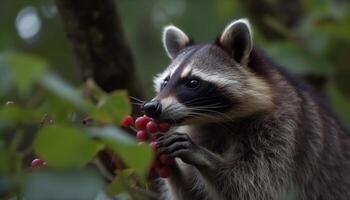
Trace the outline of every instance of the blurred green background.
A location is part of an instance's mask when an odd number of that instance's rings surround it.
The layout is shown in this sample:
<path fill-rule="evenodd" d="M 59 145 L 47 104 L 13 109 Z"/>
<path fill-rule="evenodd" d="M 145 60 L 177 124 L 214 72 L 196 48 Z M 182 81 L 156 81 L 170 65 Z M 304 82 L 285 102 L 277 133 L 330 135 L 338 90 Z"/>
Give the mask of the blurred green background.
<path fill-rule="evenodd" d="M 181 0 L 121 0 L 117 3 L 126 36 L 132 51 L 139 75 L 145 86 L 146 93 L 150 98 L 152 94 L 152 77 L 166 66 L 169 61 L 162 48 L 161 39 L 161 33 L 163 26 L 170 23 L 178 26 L 198 42 L 210 41 L 215 39 L 229 21 L 242 17 L 252 17 L 255 43 L 266 51 L 278 63 L 286 67 L 293 72 L 299 74 L 319 86 L 336 110 L 345 121 L 350 122 L 350 55 L 350 10 L 348 1 L 336 0 L 319 0 L 297 1 L 286 0 L 282 1 L 272 0 L 249 1 L 229 0 L 195 0 L 191 1 Z M 63 30 L 63 26 L 53 1 L 48 0 L 15 1 L 9 0 L 0 0 L 0 53 L 12 51 L 28 52 L 44 58 L 52 68 L 73 84 L 77 86 L 80 82 L 79 71 L 75 61 L 74 54 Z M 4 103 L 7 99 L 1 99 L 0 103 Z"/>

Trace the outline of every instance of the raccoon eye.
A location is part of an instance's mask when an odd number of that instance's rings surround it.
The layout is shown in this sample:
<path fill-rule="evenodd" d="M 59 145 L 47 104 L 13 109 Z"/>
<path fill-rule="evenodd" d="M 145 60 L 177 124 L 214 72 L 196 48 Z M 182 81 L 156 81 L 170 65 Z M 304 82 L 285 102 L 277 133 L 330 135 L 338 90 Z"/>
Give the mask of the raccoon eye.
<path fill-rule="evenodd" d="M 162 89 L 167 85 L 168 81 L 169 80 L 164 80 L 161 85 L 161 89 Z"/>
<path fill-rule="evenodd" d="M 192 89 L 196 88 L 200 85 L 200 81 L 197 79 L 192 79 L 188 81 L 185 86 L 188 88 L 192 88 Z"/>

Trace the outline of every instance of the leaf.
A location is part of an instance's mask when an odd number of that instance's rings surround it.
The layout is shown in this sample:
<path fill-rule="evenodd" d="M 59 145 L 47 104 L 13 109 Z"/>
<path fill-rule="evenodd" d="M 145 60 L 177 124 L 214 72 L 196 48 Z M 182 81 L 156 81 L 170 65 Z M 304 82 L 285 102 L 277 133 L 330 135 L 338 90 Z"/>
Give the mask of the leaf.
<path fill-rule="evenodd" d="M 104 184 L 102 178 L 94 171 L 88 170 L 90 171 L 85 170 L 83 171 L 59 172 L 52 172 L 36 173 L 30 176 L 28 180 L 26 181 L 24 189 L 24 193 L 25 199 L 30 200 L 92 200 L 96 199 L 97 195 L 102 191 Z"/>
<path fill-rule="evenodd" d="M 136 173 L 141 177 L 142 181 L 146 182 L 145 181 L 145 173 L 148 169 L 151 160 L 153 155 L 150 147 L 144 144 L 140 145 L 136 144 L 134 139 L 121 130 L 115 127 L 111 126 L 112 127 L 98 128 L 91 128 L 87 129 L 91 136 L 96 137 L 102 140 L 105 145 L 111 149 L 118 155 L 122 158 L 125 163 L 131 168 L 135 169 Z"/>
<path fill-rule="evenodd" d="M 55 95 L 65 100 L 73 105 L 78 108 L 84 110 L 86 109 L 86 101 L 85 101 L 80 93 L 65 81 L 58 76 L 49 72 L 42 77 L 41 81 L 41 85 L 45 88 L 47 89 Z"/>
<path fill-rule="evenodd" d="M 131 136 L 121 129 L 114 126 L 104 126 L 106 127 L 102 127 L 90 128 L 86 129 L 90 136 L 95 137 L 104 141 L 108 141 L 113 142 L 127 144 L 131 145 L 136 144 L 134 139 Z"/>
<path fill-rule="evenodd" d="M 21 108 L 15 105 L 10 105 L 12 106 L 2 106 L 0 110 L 0 119 L 1 121 L 17 123 L 26 124 L 30 124 L 39 123 L 44 115 L 44 114 L 37 110 L 27 109 Z"/>
<path fill-rule="evenodd" d="M 114 123 L 120 125 L 121 122 L 123 118 L 131 113 L 131 108 L 128 96 L 126 91 L 114 91 L 109 95 L 104 98 L 103 97 L 99 103 L 98 108 L 99 109 L 92 109 L 92 118 L 100 122 L 109 123 Z"/>
<path fill-rule="evenodd" d="M 7 56 L 7 62 L 14 76 L 14 79 L 17 86 L 20 94 L 24 96 L 29 94 L 29 93 L 33 86 L 44 73 L 48 67 L 48 63 L 42 59 L 36 56 L 28 54 L 22 53 L 9 53 Z"/>
<path fill-rule="evenodd" d="M 149 168 L 153 155 L 150 147 L 146 144 L 132 145 L 118 144 L 107 142 L 106 145 L 110 148 L 116 153 L 122 157 L 122 158 L 129 167 L 135 169 L 136 172 L 144 183 L 146 182 L 146 173 Z"/>
<path fill-rule="evenodd" d="M 79 129 L 61 125 L 54 125 L 45 127 L 39 131 L 35 139 L 34 144 L 34 149 L 36 154 L 41 158 L 47 162 L 50 167 L 63 168 L 79 168 L 83 166 L 93 158 L 97 152 L 103 148 L 103 145 L 97 142 L 92 140 L 85 134 Z"/>
<path fill-rule="evenodd" d="M 50 118 L 52 118 L 55 123 L 66 123 L 72 121 L 69 117 L 73 112 L 77 111 L 74 105 L 67 103 L 67 101 L 50 93 L 45 95 L 45 102 L 39 107 L 37 108 L 46 112 Z"/>
<path fill-rule="evenodd" d="M 118 179 L 117 179 L 113 181 L 108 185 L 107 190 L 107 192 L 112 195 L 115 195 L 125 192 L 126 188 L 123 186 L 122 182 Z"/>

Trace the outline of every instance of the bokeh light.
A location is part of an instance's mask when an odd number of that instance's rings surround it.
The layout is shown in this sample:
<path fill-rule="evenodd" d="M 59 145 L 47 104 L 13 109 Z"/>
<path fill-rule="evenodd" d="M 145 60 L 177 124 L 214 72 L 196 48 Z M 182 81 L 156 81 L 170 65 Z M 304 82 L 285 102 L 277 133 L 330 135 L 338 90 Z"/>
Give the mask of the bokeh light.
<path fill-rule="evenodd" d="M 16 29 L 19 36 L 23 39 L 28 41 L 34 38 L 40 31 L 42 24 L 41 20 L 38 14 L 37 8 L 30 6 L 23 8 L 18 14 L 15 21 Z"/>

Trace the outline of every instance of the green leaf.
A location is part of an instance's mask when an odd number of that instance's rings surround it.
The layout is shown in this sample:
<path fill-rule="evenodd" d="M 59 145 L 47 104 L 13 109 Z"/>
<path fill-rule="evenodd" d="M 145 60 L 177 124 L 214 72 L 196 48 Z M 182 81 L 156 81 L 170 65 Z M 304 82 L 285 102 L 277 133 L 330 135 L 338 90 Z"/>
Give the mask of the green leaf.
<path fill-rule="evenodd" d="M 114 91 L 109 95 L 104 98 L 102 98 L 98 105 L 98 109 L 93 109 L 91 110 L 92 114 L 92 118 L 97 121 L 105 123 L 114 123 L 120 125 L 121 122 L 123 118 L 131 113 L 131 108 L 128 96 L 126 91 Z"/>
<path fill-rule="evenodd" d="M 77 110 L 73 104 L 67 103 L 67 101 L 50 93 L 45 96 L 45 102 L 37 109 L 40 109 L 46 112 L 50 118 L 52 118 L 55 123 L 65 123 L 73 121 L 68 117 Z"/>
<path fill-rule="evenodd" d="M 135 173 L 135 170 L 130 168 L 128 169 L 122 169 L 124 170 L 117 169 L 115 172 L 117 176 L 116 177 L 112 182 L 108 185 L 107 190 L 109 194 L 114 195 L 120 194 L 126 191 L 130 191 L 130 188 L 136 185 L 137 183 L 134 177 Z"/>
<path fill-rule="evenodd" d="M 117 179 L 115 180 L 109 184 L 107 188 L 107 192 L 112 195 L 115 195 L 125 192 L 126 189 L 122 183 L 119 179 Z"/>
<path fill-rule="evenodd" d="M 49 166 L 60 168 L 79 168 L 83 166 L 93 158 L 97 152 L 103 148 L 103 145 L 97 142 L 90 139 L 89 136 L 84 133 L 79 129 L 61 125 L 54 125 L 45 127 L 39 131 L 35 139 L 34 144 L 34 149 L 36 154 L 41 158 L 47 162 Z"/>
<path fill-rule="evenodd" d="M 136 144 L 134 139 L 122 130 L 112 126 L 111 127 L 97 128 L 91 128 L 87 129 L 87 130 L 91 136 L 96 137 L 102 140 L 106 146 L 113 150 L 117 155 L 121 156 L 121 157 L 129 167 L 135 169 L 136 173 L 141 177 L 142 181 L 145 181 L 145 173 L 148 169 L 153 155 L 151 148 L 147 145 L 144 144 L 140 145 Z"/>
<path fill-rule="evenodd" d="M 36 56 L 28 54 L 22 53 L 9 53 L 7 57 L 7 62 L 14 76 L 15 82 L 21 95 L 28 95 L 34 84 L 43 75 L 46 70 L 47 66 L 48 68 L 48 63 L 42 59 Z"/>
<path fill-rule="evenodd" d="M 27 109 L 21 108 L 15 105 L 10 105 L 12 106 L 2 106 L 0 109 L 0 120 L 2 121 L 9 122 L 26 124 L 30 124 L 39 123 L 44 115 L 44 114 L 37 110 Z"/>
<path fill-rule="evenodd" d="M 146 173 L 148 170 L 153 156 L 151 148 L 147 145 L 146 144 L 132 145 L 118 144 L 114 143 L 106 142 L 106 145 L 110 148 L 116 153 L 121 156 L 123 160 L 129 167 L 134 169 L 141 179 L 141 181 L 145 183 L 146 181 Z"/>
<path fill-rule="evenodd" d="M 83 171 L 59 172 L 48 172 L 36 173 L 30 176 L 28 180 L 26 181 L 24 189 L 24 195 L 25 199 L 30 200 L 91 200 L 95 200 L 98 194 L 102 191 L 104 184 L 102 178 L 94 171 L 88 171 Z"/>
<path fill-rule="evenodd" d="M 58 76 L 49 72 L 42 77 L 41 81 L 41 85 L 46 88 L 55 95 L 65 100 L 69 103 L 80 109 L 85 110 L 86 108 L 86 102 L 78 91 L 65 81 Z"/>
<path fill-rule="evenodd" d="M 103 127 L 99 127 L 91 128 L 86 129 L 90 136 L 97 138 L 104 141 L 108 141 L 117 143 L 121 143 L 125 144 L 132 145 L 136 144 L 134 138 L 121 129 L 114 126 L 107 126 Z"/>

